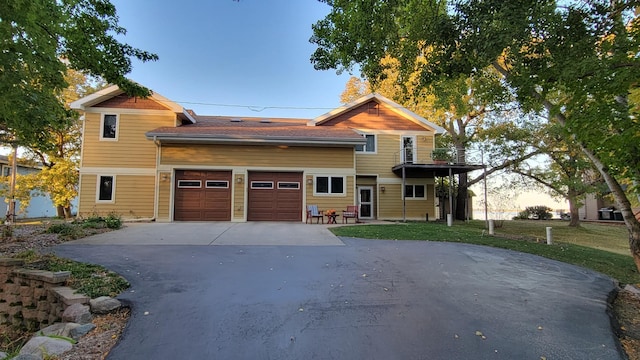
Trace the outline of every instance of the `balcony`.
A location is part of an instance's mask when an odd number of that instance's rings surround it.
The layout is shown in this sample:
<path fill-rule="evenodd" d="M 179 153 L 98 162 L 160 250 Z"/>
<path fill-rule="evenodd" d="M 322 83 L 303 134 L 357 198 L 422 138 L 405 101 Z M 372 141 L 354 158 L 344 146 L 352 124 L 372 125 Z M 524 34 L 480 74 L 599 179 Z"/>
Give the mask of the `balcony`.
<path fill-rule="evenodd" d="M 412 178 L 430 178 L 448 176 L 483 169 L 484 165 L 477 163 L 477 159 L 470 158 L 467 156 L 462 156 L 453 149 L 438 148 L 433 150 L 424 158 L 417 158 L 415 149 L 411 148 L 406 148 L 394 154 L 394 162 L 396 165 L 392 167 L 392 171 L 399 177 Z"/>

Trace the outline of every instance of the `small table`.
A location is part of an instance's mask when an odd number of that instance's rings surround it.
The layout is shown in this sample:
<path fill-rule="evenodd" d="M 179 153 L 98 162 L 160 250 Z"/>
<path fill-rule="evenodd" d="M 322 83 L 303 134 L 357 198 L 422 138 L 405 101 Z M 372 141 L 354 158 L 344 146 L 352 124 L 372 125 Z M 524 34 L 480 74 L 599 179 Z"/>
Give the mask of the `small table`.
<path fill-rule="evenodd" d="M 329 214 L 331 215 L 326 215 L 328 219 L 327 224 L 337 224 L 336 219 L 339 214 Z"/>

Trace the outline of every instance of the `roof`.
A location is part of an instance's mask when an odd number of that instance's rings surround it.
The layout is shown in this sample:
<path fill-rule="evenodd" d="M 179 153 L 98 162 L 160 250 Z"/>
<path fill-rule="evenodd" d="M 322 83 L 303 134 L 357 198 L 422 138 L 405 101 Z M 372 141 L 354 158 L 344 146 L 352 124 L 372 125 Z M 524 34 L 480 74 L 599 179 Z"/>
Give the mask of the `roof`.
<path fill-rule="evenodd" d="M 294 145 L 310 145 L 349 146 L 366 144 L 366 138 L 351 129 L 328 127 L 311 127 L 307 126 L 308 119 L 265 118 L 214 116 L 199 116 L 192 114 L 197 119 L 196 123 L 173 127 L 163 127 L 155 129 L 146 133 L 147 139 L 168 143 L 231 143 L 272 143 Z"/>
<path fill-rule="evenodd" d="M 373 93 L 361 97 L 354 101 L 341 107 L 319 116 L 309 122 L 307 126 L 318 126 L 344 113 L 360 106 L 371 100 L 375 101 L 380 104 L 384 104 L 399 115 L 422 126 L 425 126 L 433 129 L 436 134 L 442 134 L 446 132 L 445 129 L 429 121 L 413 112 L 385 97 L 377 93 Z"/>
<path fill-rule="evenodd" d="M 91 107 L 102 102 L 124 93 L 117 85 L 112 85 L 75 101 L 70 104 L 71 109 L 78 110 L 86 110 Z M 182 106 L 154 92 L 149 98 L 161 104 L 170 110 L 180 115 L 193 123 L 195 122 L 192 112 L 183 108 Z"/>

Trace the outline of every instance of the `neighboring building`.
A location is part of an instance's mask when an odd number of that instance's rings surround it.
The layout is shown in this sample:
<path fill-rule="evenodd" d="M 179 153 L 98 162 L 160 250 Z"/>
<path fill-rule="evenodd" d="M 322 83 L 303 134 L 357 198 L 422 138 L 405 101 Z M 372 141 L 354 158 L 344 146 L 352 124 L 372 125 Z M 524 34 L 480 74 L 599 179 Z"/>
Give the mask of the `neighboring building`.
<path fill-rule="evenodd" d="M 377 94 L 365 96 L 354 102 L 313 119 L 247 118 L 200 116 L 157 94 L 145 99 L 126 97 L 118 87 L 113 86 L 72 103 L 71 107 L 84 113 L 83 144 L 80 169 L 79 215 L 115 212 L 126 218 L 143 218 L 161 221 L 305 221 L 306 206 L 313 204 L 322 209 L 336 209 L 339 213 L 349 205 L 359 204 L 361 219 L 424 219 L 427 212 L 432 220 L 437 217 L 434 178 L 482 168 L 476 165 L 434 164 L 431 158 L 435 136 L 444 132 L 442 128 Z"/>
<path fill-rule="evenodd" d="M 23 210 L 19 201 L 16 202 L 16 218 L 56 217 L 56 208 L 51 200 L 48 196 L 42 196 L 33 191 L 32 197 L 27 208 Z M 0 155 L 0 168 L 2 176 L 10 176 L 11 174 L 12 167 L 8 157 Z M 37 172 L 41 170 L 41 168 L 37 166 L 28 166 L 18 163 L 17 166 L 17 174 L 24 175 Z M 3 210 L 2 214 L 6 215 L 8 212 L 9 200 L 4 197 L 0 196 L 0 211 Z"/>

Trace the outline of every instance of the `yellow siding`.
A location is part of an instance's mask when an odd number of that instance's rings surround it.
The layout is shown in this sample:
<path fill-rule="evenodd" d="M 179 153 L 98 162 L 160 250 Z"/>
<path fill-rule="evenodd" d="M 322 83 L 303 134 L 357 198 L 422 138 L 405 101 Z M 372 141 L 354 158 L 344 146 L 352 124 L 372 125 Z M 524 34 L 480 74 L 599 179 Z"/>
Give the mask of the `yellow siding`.
<path fill-rule="evenodd" d="M 342 214 L 342 210 L 346 210 L 346 205 L 355 205 L 354 200 L 354 176 L 346 176 L 346 196 L 314 196 L 314 185 L 307 182 L 306 187 L 306 205 L 318 205 L 318 209 L 325 211 L 331 209 L 335 209 L 340 216 Z M 340 218 L 338 218 L 337 222 L 341 222 Z"/>
<path fill-rule="evenodd" d="M 113 212 L 119 215 L 124 219 L 143 218 L 149 218 L 154 217 L 155 176 L 125 175 L 116 175 L 115 182 L 115 201 L 112 203 L 96 203 L 96 193 L 97 175 L 82 174 L 80 181 L 80 203 L 78 212 L 80 216 L 103 215 Z"/>
<path fill-rule="evenodd" d="M 396 175 L 391 171 L 392 167 L 400 163 L 400 153 L 401 149 L 400 144 L 401 135 L 397 134 L 377 134 L 377 154 L 366 154 L 356 153 L 356 170 L 358 174 L 377 174 L 381 177 L 395 177 Z M 434 137 L 431 135 L 416 135 L 416 163 L 432 163 L 431 156 L 431 151 L 434 145 Z"/>
<path fill-rule="evenodd" d="M 234 197 L 234 209 L 233 216 L 235 220 L 243 220 L 245 215 L 244 210 L 245 205 L 244 204 L 245 200 L 245 196 L 244 196 L 246 188 L 245 183 L 246 185 L 246 179 L 244 174 L 236 174 L 234 177 L 235 182 Z M 237 181 L 238 178 L 242 179 L 240 184 Z"/>
<path fill-rule="evenodd" d="M 82 162 L 82 167 L 107 167 L 130 168 L 155 168 L 156 162 L 156 146 L 153 141 L 146 139 L 145 133 L 162 126 L 173 126 L 175 122 L 175 114 L 168 111 L 166 115 L 120 114 L 118 128 L 117 141 L 99 141 L 100 133 L 101 113 L 86 113 L 84 123 Z M 115 110 L 114 114 L 119 113 Z"/>
<path fill-rule="evenodd" d="M 385 192 L 380 192 L 379 199 L 379 219 L 386 219 L 395 220 L 403 218 L 403 201 L 401 197 L 402 184 L 383 184 L 385 187 Z M 433 185 L 427 185 L 426 192 L 427 199 L 423 200 L 406 199 L 406 220 L 424 220 L 427 213 L 430 219 L 435 219 L 436 215 L 434 211 Z"/>
<path fill-rule="evenodd" d="M 307 168 L 353 168 L 353 148 L 334 148 L 300 147 L 254 146 L 224 145 L 162 145 L 161 165 L 200 165 L 240 167 L 292 167 L 300 169 Z"/>
<path fill-rule="evenodd" d="M 171 179 L 171 172 L 161 172 L 159 175 L 160 179 L 159 183 L 158 196 L 158 211 L 157 220 L 162 221 L 170 221 L 171 201 L 170 203 L 171 187 L 172 182 Z M 163 179 L 164 176 L 167 179 Z"/>

